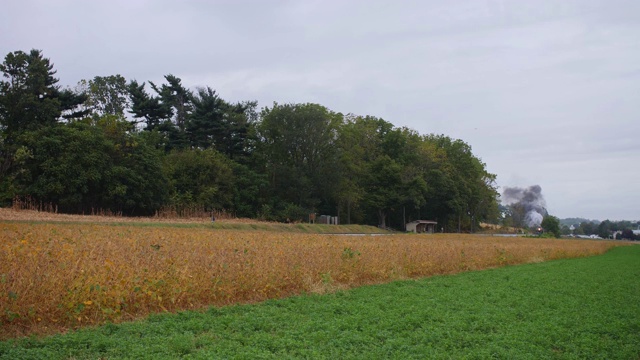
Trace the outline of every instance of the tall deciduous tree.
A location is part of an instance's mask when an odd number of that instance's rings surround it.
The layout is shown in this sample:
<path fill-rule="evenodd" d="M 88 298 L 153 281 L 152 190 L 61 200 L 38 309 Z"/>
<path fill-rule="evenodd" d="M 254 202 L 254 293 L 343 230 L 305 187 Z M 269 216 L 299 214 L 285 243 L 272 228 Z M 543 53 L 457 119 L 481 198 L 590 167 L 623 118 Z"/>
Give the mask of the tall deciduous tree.
<path fill-rule="evenodd" d="M 18 170 L 12 176 L 16 195 L 31 196 L 40 201 L 57 204 L 62 212 L 89 212 L 93 210 L 110 210 L 130 215 L 150 215 L 164 203 L 167 188 L 157 152 L 137 134 L 130 134 L 127 130 L 129 124 L 112 115 L 110 118 L 99 119 L 94 123 L 83 121 L 61 124 L 26 133 L 21 138 L 25 155 L 18 165 Z"/>
<path fill-rule="evenodd" d="M 337 184 L 336 195 L 338 206 L 338 214 L 343 208 L 346 212 L 346 223 L 351 224 L 352 220 L 352 211 L 357 211 L 361 201 L 366 194 L 366 190 L 362 181 L 365 173 L 365 156 L 368 156 L 372 147 L 368 149 L 365 147 L 367 143 L 362 118 L 350 114 L 346 116 L 345 121 L 339 128 L 339 134 L 337 143 L 339 164 L 338 170 L 339 174 L 339 179 Z M 355 216 L 361 221 L 362 217 Z"/>
<path fill-rule="evenodd" d="M 342 114 L 335 113 L 320 105 L 314 104 L 292 104 L 280 105 L 276 103 L 270 108 L 265 107 L 261 114 L 261 119 L 257 126 L 259 145 L 274 194 L 279 199 L 281 204 L 289 203 L 311 211 L 322 206 L 329 206 L 337 180 L 333 169 L 337 160 L 336 142 L 338 128 L 342 121 Z"/>
<path fill-rule="evenodd" d="M 469 145 L 461 140 L 455 140 L 443 135 L 430 135 L 425 137 L 425 141 L 431 142 L 438 148 L 442 150 L 445 157 L 444 166 L 438 175 L 441 186 L 435 188 L 440 195 L 445 197 L 440 205 L 439 215 L 444 219 L 443 223 L 450 228 L 456 226 L 459 232 L 464 225 L 468 225 L 471 231 L 476 227 L 478 221 L 495 216 L 497 205 L 497 193 L 495 189 L 495 175 L 488 173 L 485 164 L 478 158 L 474 156 Z"/>
<path fill-rule="evenodd" d="M 552 234 L 557 238 L 561 238 L 560 222 L 558 218 L 554 216 L 549 215 L 543 218 L 541 225 L 545 232 Z"/>
<path fill-rule="evenodd" d="M 601 222 L 598 226 L 598 230 L 597 235 L 605 239 L 610 237 L 613 230 L 614 230 L 615 226 L 611 221 L 607 219 L 607 220 Z"/>
<path fill-rule="evenodd" d="M 123 76 L 118 74 L 107 76 L 96 76 L 90 80 L 81 80 L 79 84 L 81 91 L 86 93 L 88 97 L 85 103 L 88 109 L 94 116 L 99 117 L 106 115 L 116 115 L 125 118 L 125 111 L 129 106 L 129 92 L 126 80 Z"/>
<path fill-rule="evenodd" d="M 169 154 L 165 157 L 164 164 L 165 172 L 170 180 L 173 191 L 171 195 L 173 205 L 179 210 L 186 207 L 196 206 L 208 211 L 230 209 L 233 205 L 234 192 L 232 162 L 224 156 L 213 149 L 193 149 L 195 150 L 176 151 Z"/>

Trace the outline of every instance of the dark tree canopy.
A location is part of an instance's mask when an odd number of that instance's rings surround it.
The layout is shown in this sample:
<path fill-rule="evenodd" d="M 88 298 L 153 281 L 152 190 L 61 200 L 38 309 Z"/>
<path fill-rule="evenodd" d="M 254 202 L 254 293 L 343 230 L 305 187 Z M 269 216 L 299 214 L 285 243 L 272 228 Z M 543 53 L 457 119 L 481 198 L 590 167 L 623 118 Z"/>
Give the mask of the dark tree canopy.
<path fill-rule="evenodd" d="M 560 222 L 558 218 L 554 216 L 549 215 L 543 218 L 541 225 L 545 232 L 552 234 L 557 238 L 560 238 L 561 235 Z"/>
<path fill-rule="evenodd" d="M 75 91 L 58 87 L 53 64 L 36 49 L 28 53 L 18 51 L 8 54 L 0 67 L 3 74 L 0 90 L 0 202 L 7 205 L 16 196 L 28 196 L 57 205 L 62 211 L 79 212 L 106 209 L 132 215 L 150 214 L 167 207 L 180 211 L 195 207 L 206 211 L 223 210 L 242 216 L 282 221 L 305 221 L 309 213 L 339 215 L 343 223 L 358 222 L 403 230 L 406 222 L 418 219 L 436 219 L 440 231 L 474 231 L 480 222 L 496 220 L 498 209 L 494 175 L 487 172 L 485 164 L 475 156 L 467 143 L 441 135 L 424 135 L 373 116 L 343 115 L 318 104 L 275 104 L 259 109 L 255 101 L 230 102 L 224 99 L 211 87 L 188 89 L 177 75 L 165 75 L 162 83 L 128 81 L 120 75 L 100 76 L 81 81 Z"/>

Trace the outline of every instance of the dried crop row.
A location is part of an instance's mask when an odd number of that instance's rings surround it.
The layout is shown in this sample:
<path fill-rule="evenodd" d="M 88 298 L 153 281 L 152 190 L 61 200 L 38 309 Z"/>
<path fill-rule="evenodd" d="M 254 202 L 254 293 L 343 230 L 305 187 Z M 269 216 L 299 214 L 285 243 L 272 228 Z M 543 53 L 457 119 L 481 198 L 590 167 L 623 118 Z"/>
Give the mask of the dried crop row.
<path fill-rule="evenodd" d="M 168 212 L 160 213 L 156 216 L 148 217 L 126 217 L 122 216 L 92 215 L 81 215 L 63 214 L 52 212 L 7 208 L 0 208 L 0 221 L 4 220 L 13 221 L 31 221 L 54 222 L 80 222 L 103 223 L 165 223 L 206 224 L 211 223 L 211 216 L 208 214 L 199 214 L 200 216 L 187 217 Z M 258 221 L 251 219 L 235 218 L 223 212 L 215 213 L 217 221 L 232 223 L 255 223 Z"/>
<path fill-rule="evenodd" d="M 429 236 L 403 235 L 370 237 L 262 232 L 225 231 L 197 228 L 149 228 L 87 224 L 36 224 L 0 223 L 0 338 L 52 333 L 80 326 L 137 319 L 154 312 L 174 311 L 224 305 L 242 302 L 253 302 L 307 292 L 324 292 L 368 284 L 507 265 L 600 254 L 616 244 L 610 242 L 478 237 L 466 235 L 433 235 Z"/>

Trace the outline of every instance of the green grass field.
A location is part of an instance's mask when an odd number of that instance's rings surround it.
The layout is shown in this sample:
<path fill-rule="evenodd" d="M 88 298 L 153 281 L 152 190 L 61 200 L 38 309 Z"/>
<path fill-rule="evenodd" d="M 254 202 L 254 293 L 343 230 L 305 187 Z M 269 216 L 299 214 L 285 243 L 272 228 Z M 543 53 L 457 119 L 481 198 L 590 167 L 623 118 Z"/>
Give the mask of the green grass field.
<path fill-rule="evenodd" d="M 262 359 L 302 358 L 421 359 L 490 359 L 640 359 L 640 246 L 616 248 L 602 256 L 517 266 L 366 287 L 325 295 L 309 295 L 257 304 L 212 309 L 204 313 L 187 312 L 152 316 L 146 321 L 100 327 L 42 339 L 25 339 L 0 342 L 0 359 L 155 359 L 168 358 L 206 359 L 225 358 Z"/>

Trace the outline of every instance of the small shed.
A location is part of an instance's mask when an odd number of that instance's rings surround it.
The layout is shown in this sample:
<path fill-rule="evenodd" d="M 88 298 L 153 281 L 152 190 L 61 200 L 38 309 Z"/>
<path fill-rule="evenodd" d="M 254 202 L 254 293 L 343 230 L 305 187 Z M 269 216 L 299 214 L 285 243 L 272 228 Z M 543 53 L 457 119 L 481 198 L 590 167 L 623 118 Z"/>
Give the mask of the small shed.
<path fill-rule="evenodd" d="M 423 233 L 434 233 L 437 223 L 436 221 L 426 220 L 416 220 L 406 224 L 406 232 Z"/>

